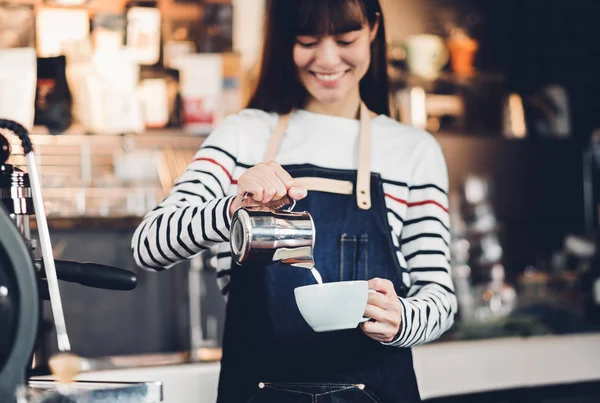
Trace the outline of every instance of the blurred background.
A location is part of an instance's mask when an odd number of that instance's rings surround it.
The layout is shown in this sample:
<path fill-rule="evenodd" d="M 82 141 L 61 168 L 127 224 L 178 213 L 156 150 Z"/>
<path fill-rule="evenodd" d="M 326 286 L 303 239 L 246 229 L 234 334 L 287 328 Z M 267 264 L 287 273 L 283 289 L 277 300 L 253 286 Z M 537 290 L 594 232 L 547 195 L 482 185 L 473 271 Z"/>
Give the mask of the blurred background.
<path fill-rule="evenodd" d="M 206 253 L 158 275 L 135 268 L 130 249 L 131 235 L 143 216 L 166 195 L 211 130 L 227 116 L 243 108 L 256 78 L 262 33 L 262 20 L 268 0 L 169 0 L 147 1 L 103 0 L 0 0 L 0 116 L 22 122 L 30 129 L 37 152 L 55 257 L 98 262 L 134 270 L 140 280 L 136 290 L 125 293 L 88 289 L 61 282 L 68 329 L 76 352 L 88 357 L 157 355 L 192 350 L 204 345 L 221 346 L 225 302 L 217 289 L 213 255 Z M 450 195 L 452 268 L 460 308 L 455 327 L 434 345 L 462 346 L 469 341 L 584 335 L 596 335 L 600 330 L 600 267 L 598 235 L 600 194 L 600 0 L 381 0 L 387 25 L 393 118 L 433 133 L 445 152 L 450 178 Z M 594 361 L 565 393 L 562 380 L 533 383 L 555 385 L 551 392 L 536 390 L 526 400 L 507 383 L 504 395 L 478 395 L 473 401 L 600 402 L 597 385 L 587 381 L 600 381 L 599 361 Z M 48 356 L 56 350 L 48 307 L 48 325 L 40 342 Z M 14 142 L 10 163 L 27 169 L 17 138 L 8 138 Z M 490 356 L 490 365 L 502 368 L 502 356 Z M 472 373 L 482 370 L 473 363 Z M 486 394 L 483 386 L 472 389 Z"/>

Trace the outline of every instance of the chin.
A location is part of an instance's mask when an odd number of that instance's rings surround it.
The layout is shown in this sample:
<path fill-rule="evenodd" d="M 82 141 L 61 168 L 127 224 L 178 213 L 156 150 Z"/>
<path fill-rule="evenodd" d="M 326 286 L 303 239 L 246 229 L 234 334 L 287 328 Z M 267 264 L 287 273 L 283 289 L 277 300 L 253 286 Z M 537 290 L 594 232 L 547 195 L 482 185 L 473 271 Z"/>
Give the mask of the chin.
<path fill-rule="evenodd" d="M 328 97 L 319 97 L 317 98 L 316 98 L 319 102 L 325 105 L 333 105 L 339 102 L 344 98 L 340 97 L 334 97 L 336 98 Z"/>
<path fill-rule="evenodd" d="M 338 103 L 338 102 L 342 101 L 345 97 L 344 95 L 338 93 L 334 94 L 333 94 L 314 93 L 313 96 L 316 100 L 323 104 L 329 105 Z"/>

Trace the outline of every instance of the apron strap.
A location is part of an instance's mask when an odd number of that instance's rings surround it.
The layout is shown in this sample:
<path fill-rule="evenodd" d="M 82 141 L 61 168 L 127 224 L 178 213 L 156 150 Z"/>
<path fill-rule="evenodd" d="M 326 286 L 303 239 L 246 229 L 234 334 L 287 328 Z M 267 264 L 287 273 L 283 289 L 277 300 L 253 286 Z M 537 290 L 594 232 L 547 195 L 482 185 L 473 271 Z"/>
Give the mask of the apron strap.
<path fill-rule="evenodd" d="M 266 152 L 263 161 L 266 162 L 273 161 L 276 155 L 279 150 L 284 134 L 290 119 L 293 112 L 280 116 L 279 120 L 273 132 Z"/>
<path fill-rule="evenodd" d="M 360 110 L 360 125 L 356 196 L 357 198 L 357 204 L 360 209 L 368 210 L 371 206 L 370 183 L 370 153 L 371 131 L 371 119 L 368 109 L 365 104 L 361 101 Z M 308 190 L 320 191 L 339 194 L 352 194 L 353 186 L 351 182 L 322 178 L 303 177 L 294 179 Z M 279 150 L 283 137 L 293 111 L 285 115 L 281 115 L 272 135 L 263 160 L 265 162 L 274 160 L 276 155 Z"/>
<path fill-rule="evenodd" d="M 366 210 L 371 209 L 370 181 L 371 175 L 370 169 L 371 139 L 371 120 L 368 109 L 365 104 L 361 101 L 360 116 L 360 129 L 358 151 L 357 187 L 356 191 L 358 208 Z"/>
<path fill-rule="evenodd" d="M 314 177 L 300 177 L 294 179 L 297 184 L 304 187 L 308 190 L 325 192 L 339 194 L 352 195 L 354 188 L 353 183 L 349 181 L 338 180 L 326 178 Z"/>

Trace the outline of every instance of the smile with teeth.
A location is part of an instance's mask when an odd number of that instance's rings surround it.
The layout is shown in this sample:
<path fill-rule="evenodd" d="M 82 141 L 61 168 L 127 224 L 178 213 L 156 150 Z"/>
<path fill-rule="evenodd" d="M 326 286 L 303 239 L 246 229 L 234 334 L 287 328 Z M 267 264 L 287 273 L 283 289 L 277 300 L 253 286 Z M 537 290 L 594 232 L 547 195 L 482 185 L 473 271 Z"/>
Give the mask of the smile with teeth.
<path fill-rule="evenodd" d="M 312 72 L 313 76 L 314 75 L 320 80 L 328 82 L 334 81 L 342 77 L 346 72 L 347 71 L 344 71 L 340 72 L 331 74 L 327 74 Z"/>

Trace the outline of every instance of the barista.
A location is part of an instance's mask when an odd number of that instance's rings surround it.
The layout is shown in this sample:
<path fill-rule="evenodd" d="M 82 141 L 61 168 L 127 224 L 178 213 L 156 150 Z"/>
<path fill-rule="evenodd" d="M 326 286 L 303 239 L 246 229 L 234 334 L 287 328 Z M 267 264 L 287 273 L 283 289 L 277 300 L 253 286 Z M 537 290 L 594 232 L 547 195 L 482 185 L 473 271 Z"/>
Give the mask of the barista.
<path fill-rule="evenodd" d="M 140 267 L 161 271 L 218 243 L 219 286 L 228 299 L 218 402 L 303 402 L 324 395 L 335 401 L 419 402 L 420 398 L 412 362 L 411 347 L 434 340 L 451 327 L 457 309 L 449 269 L 449 229 L 446 164 L 441 149 L 431 135 L 390 119 L 384 19 L 378 0 L 271 0 L 268 8 L 263 56 L 258 83 L 247 109 L 228 117 L 208 138 L 167 198 L 143 219 L 132 240 L 133 253 Z M 324 282 L 368 279 L 371 290 L 365 315 L 373 319 L 356 329 L 315 334 L 303 320 L 294 303 L 293 288 L 315 282 L 308 270 L 291 267 L 238 267 L 232 264 L 228 243 L 231 215 L 243 205 L 264 205 L 287 196 L 299 201 L 295 209 L 312 213 L 317 233 L 314 257 Z M 307 185 L 298 178 L 327 179 L 327 186 Z M 370 160 L 366 176 L 358 173 L 360 165 Z M 334 184 L 352 183 L 352 191 Z"/>

